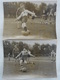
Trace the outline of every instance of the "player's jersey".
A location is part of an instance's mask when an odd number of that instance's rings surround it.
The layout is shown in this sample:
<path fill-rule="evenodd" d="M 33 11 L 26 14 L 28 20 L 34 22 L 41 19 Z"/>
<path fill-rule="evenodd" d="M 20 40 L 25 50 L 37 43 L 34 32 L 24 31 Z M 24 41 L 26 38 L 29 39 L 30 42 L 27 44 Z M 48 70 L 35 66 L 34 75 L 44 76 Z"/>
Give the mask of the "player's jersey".
<path fill-rule="evenodd" d="M 28 16 L 28 12 L 25 10 L 21 13 L 22 17 L 27 16 Z"/>
<path fill-rule="evenodd" d="M 30 51 L 24 50 L 26 51 L 20 51 L 22 52 L 18 54 L 16 58 L 21 57 L 22 60 L 23 58 L 26 59 L 26 58 L 31 56 L 32 58 L 33 56 Z"/>
<path fill-rule="evenodd" d="M 26 16 L 23 17 L 22 15 L 21 20 L 23 24 L 25 22 L 26 24 L 28 17 Z"/>
<path fill-rule="evenodd" d="M 20 56 L 22 60 L 23 60 L 27 59 L 28 55 L 27 51 L 21 51 Z"/>
<path fill-rule="evenodd" d="M 23 13 L 22 11 L 19 17 L 17 17 L 17 20 L 22 20 L 22 22 L 27 22 L 28 13 L 29 14 L 33 16 L 36 16 L 35 13 L 28 10 L 24 10 Z"/>

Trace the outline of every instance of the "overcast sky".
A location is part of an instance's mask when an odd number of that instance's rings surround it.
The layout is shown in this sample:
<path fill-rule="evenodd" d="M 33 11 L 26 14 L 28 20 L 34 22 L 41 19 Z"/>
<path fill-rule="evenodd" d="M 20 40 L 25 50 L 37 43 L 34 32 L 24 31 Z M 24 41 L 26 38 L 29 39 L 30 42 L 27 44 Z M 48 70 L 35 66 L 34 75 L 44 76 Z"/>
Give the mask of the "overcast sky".
<path fill-rule="evenodd" d="M 32 2 L 32 3 L 40 5 L 42 2 L 46 3 L 48 6 L 48 4 L 52 4 L 57 3 L 57 0 L 41 0 L 39 1 L 30 1 L 28 2 Z"/>
<path fill-rule="evenodd" d="M 57 44 L 57 41 L 55 40 L 9 40 L 11 42 L 13 41 L 17 42 L 21 42 L 26 43 L 30 45 L 35 45 L 33 44 L 37 43 L 41 45 L 44 44 L 48 44 L 52 45 L 53 44 Z"/>

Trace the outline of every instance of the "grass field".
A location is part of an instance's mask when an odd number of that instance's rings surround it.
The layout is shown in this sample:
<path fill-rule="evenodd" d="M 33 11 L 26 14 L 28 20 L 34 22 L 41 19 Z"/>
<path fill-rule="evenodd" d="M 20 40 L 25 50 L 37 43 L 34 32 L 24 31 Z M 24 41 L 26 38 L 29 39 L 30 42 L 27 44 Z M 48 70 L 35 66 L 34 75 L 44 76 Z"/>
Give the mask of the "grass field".
<path fill-rule="evenodd" d="M 31 79 L 29 78 L 53 78 L 57 76 L 56 73 L 56 62 L 51 62 L 51 59 L 47 57 L 38 57 L 40 58 L 36 58 L 32 59 L 31 57 L 30 61 L 32 62 L 32 61 L 36 64 L 27 64 L 26 66 L 28 70 L 26 71 L 28 72 L 21 72 L 20 70 L 20 66 L 18 60 L 16 63 L 12 58 L 9 62 L 7 57 L 6 59 L 5 57 L 4 62 L 4 71 L 3 76 L 4 80 L 7 79 L 7 80 L 14 79 L 14 80 L 17 79 L 21 79 L 25 78 L 23 79 L 27 78 Z"/>
<path fill-rule="evenodd" d="M 45 23 L 41 24 L 40 22 L 41 20 L 40 19 L 36 19 L 32 20 L 33 19 L 28 20 L 27 25 L 27 26 L 30 31 L 30 35 L 28 36 L 23 36 L 21 32 L 22 31 L 21 27 L 21 23 L 18 23 L 17 20 L 16 22 L 14 18 L 5 18 L 4 21 L 4 27 L 3 38 L 7 38 L 8 39 L 9 38 L 14 39 L 12 38 L 25 39 L 56 39 L 56 34 L 55 27 L 56 29 L 55 24 L 43 24 Z M 20 26 L 20 29 L 17 28 L 17 26 Z"/>

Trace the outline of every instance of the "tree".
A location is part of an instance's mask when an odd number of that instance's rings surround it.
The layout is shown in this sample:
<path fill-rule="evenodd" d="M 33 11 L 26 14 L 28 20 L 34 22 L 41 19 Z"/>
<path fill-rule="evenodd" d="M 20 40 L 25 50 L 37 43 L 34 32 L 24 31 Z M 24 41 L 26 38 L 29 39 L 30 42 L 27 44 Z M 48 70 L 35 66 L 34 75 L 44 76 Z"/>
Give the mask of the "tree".
<path fill-rule="evenodd" d="M 19 49 L 17 44 L 16 44 L 13 49 L 12 54 L 13 57 L 16 57 L 19 53 Z"/>
<path fill-rule="evenodd" d="M 46 49 L 44 44 L 41 45 L 41 51 L 40 49 L 41 56 L 44 56 L 45 54 L 45 49 Z"/>
<path fill-rule="evenodd" d="M 51 46 L 48 44 L 46 44 L 45 46 L 46 50 L 45 48 L 45 54 L 46 56 L 50 56 L 51 50 Z"/>
<path fill-rule="evenodd" d="M 54 44 L 52 44 L 51 48 L 52 46 L 52 51 L 53 49 L 56 53 L 56 45 Z"/>
<path fill-rule="evenodd" d="M 11 51 L 11 46 L 10 42 L 6 40 L 7 41 L 3 41 L 3 45 L 4 51 L 4 56 L 7 57 L 9 53 L 12 54 Z"/>
<path fill-rule="evenodd" d="M 40 54 L 40 45 L 37 43 L 36 42 L 33 46 L 33 53 L 35 56 L 39 56 Z"/>
<path fill-rule="evenodd" d="M 12 49 L 16 44 L 16 42 L 14 40 L 11 44 L 12 45 Z"/>
<path fill-rule="evenodd" d="M 35 11 L 35 5 L 33 3 L 27 2 L 25 4 L 25 8 L 31 11 Z"/>
<path fill-rule="evenodd" d="M 29 48 L 28 44 L 24 43 L 23 45 L 23 49 L 24 48 L 28 50 Z"/>
<path fill-rule="evenodd" d="M 19 42 L 18 45 L 19 51 L 20 53 L 23 49 L 23 42 Z"/>
<path fill-rule="evenodd" d="M 39 6 L 39 12 L 41 16 L 43 14 L 43 10 L 46 10 L 47 6 L 45 3 L 41 3 Z"/>

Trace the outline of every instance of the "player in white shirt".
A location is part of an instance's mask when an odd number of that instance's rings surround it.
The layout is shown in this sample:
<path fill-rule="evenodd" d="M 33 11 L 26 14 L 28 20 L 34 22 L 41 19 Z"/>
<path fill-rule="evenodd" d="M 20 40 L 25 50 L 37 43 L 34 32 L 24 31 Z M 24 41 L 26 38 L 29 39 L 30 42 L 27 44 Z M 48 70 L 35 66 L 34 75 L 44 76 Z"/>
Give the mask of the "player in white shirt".
<path fill-rule="evenodd" d="M 25 9 L 25 8 L 24 4 L 21 4 L 20 7 L 22 9 L 20 14 L 16 19 L 18 22 L 19 20 L 23 23 L 22 24 L 21 26 L 24 31 L 27 31 L 27 27 L 26 23 L 28 19 L 28 14 L 30 14 L 33 18 L 33 16 L 36 17 L 35 13 Z M 16 15 L 18 11 L 19 10 L 17 10 Z"/>
<path fill-rule="evenodd" d="M 20 61 L 20 70 L 22 71 L 26 71 L 27 70 L 26 66 L 27 62 L 27 58 L 30 57 L 34 57 L 28 49 L 27 51 L 24 47 L 23 51 L 22 51 L 16 56 L 16 60 L 17 58 L 21 58 Z"/>
<path fill-rule="evenodd" d="M 21 58 L 20 61 L 20 65 L 23 65 L 23 63 L 27 63 L 27 58 L 30 57 L 34 57 L 29 50 L 27 51 L 24 47 L 23 51 L 20 52 L 16 57 L 16 59 L 20 57 Z"/>

